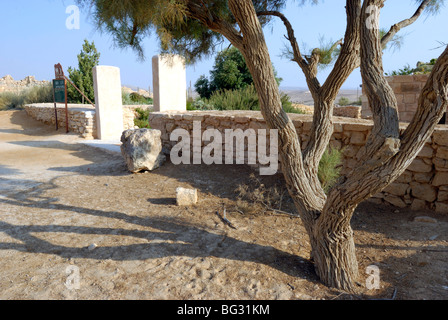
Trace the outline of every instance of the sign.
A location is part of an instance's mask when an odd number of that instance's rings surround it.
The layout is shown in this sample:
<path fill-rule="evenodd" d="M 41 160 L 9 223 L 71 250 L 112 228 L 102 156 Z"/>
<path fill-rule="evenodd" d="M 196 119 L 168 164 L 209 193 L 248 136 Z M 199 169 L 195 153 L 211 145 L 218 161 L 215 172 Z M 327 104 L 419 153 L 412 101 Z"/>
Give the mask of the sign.
<path fill-rule="evenodd" d="M 54 99 L 55 103 L 66 103 L 66 84 L 65 80 L 53 80 Z"/>
<path fill-rule="evenodd" d="M 55 70 L 55 78 L 58 79 L 64 79 L 65 77 L 63 69 L 60 63 L 59 63 L 54 66 Z"/>

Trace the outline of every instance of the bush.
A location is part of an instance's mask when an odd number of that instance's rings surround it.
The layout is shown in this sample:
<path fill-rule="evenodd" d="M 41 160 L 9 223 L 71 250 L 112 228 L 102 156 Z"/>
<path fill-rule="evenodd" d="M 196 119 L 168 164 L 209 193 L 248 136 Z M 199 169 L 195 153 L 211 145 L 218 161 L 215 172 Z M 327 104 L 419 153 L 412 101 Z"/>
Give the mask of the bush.
<path fill-rule="evenodd" d="M 27 104 L 38 103 L 49 103 L 54 101 L 53 94 L 53 90 L 52 83 L 44 86 L 36 86 L 26 90 L 19 93 L 5 92 L 0 95 L 0 110 L 16 109 L 20 109 L 23 105 Z"/>
<path fill-rule="evenodd" d="M 144 109 L 138 108 L 134 111 L 137 113 L 137 117 L 134 120 L 134 125 L 140 128 L 150 128 L 149 123 L 149 116 L 150 112 L 149 109 Z"/>
<path fill-rule="evenodd" d="M 341 97 L 338 102 L 339 105 L 342 106 L 346 106 L 350 104 L 350 100 L 349 99 L 345 97 Z"/>
<path fill-rule="evenodd" d="M 193 102 L 190 107 L 194 110 L 218 110 L 222 111 L 227 110 L 247 110 L 258 111 L 260 110 L 258 96 L 253 84 L 237 90 L 223 90 L 216 92 L 208 99 L 199 99 Z M 293 107 L 292 103 L 289 96 L 285 94 L 280 95 L 283 108 L 287 113 L 303 113 L 303 111 Z"/>
<path fill-rule="evenodd" d="M 125 105 L 149 105 L 153 104 L 153 99 L 151 98 L 147 98 L 135 92 L 130 93 L 130 94 L 123 90 L 122 91 L 122 104 Z"/>
<path fill-rule="evenodd" d="M 330 189 L 336 183 L 339 178 L 340 174 L 340 170 L 342 161 L 342 150 L 328 148 L 324 153 L 319 164 L 318 173 L 318 177 L 322 185 L 322 187 L 327 194 Z"/>

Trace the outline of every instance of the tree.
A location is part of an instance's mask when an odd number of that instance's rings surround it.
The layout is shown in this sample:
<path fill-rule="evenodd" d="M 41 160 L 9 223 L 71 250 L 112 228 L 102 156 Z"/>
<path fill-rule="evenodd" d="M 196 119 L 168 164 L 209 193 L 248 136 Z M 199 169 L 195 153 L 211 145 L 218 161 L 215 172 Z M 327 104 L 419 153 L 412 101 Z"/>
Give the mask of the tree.
<path fill-rule="evenodd" d="M 84 43 L 82 47 L 82 51 L 77 55 L 78 61 L 78 70 L 71 67 L 68 68 L 68 72 L 70 80 L 76 85 L 78 89 L 82 92 L 93 102 L 95 97 L 94 94 L 93 78 L 92 69 L 99 64 L 100 53 L 98 53 L 93 41 L 89 44 L 88 40 L 84 40 Z M 67 88 L 68 100 L 72 103 L 84 103 L 84 98 L 73 86 L 69 84 Z"/>
<path fill-rule="evenodd" d="M 317 274 L 326 285 L 340 289 L 353 290 L 358 273 L 353 233 L 350 223 L 353 213 L 359 204 L 373 195 L 380 192 L 401 175 L 421 150 L 448 106 L 448 46 L 438 59 L 420 96 L 416 115 L 403 133 L 399 130 L 397 103 L 395 96 L 384 75 L 382 63 L 382 52 L 388 42 L 401 29 L 417 20 L 423 11 L 434 10 L 441 4 L 442 0 L 417 0 L 418 9 L 412 17 L 396 24 L 381 38 L 378 24 L 379 16 L 385 0 L 346 0 L 345 5 L 347 20 L 345 35 L 340 44 L 339 54 L 326 81 L 322 85 L 317 78 L 317 69 L 322 54 L 314 49 L 310 55 L 303 56 L 297 43 L 293 28 L 284 14 L 280 12 L 286 2 L 279 0 L 222 0 L 146 1 L 84 0 L 93 3 L 99 25 L 105 25 L 109 31 L 120 30 L 115 34 L 118 39 L 129 38 L 133 46 L 138 36 L 149 30 L 156 30 L 166 50 L 184 53 L 190 61 L 210 52 L 214 43 L 224 37 L 243 54 L 259 96 L 261 112 L 269 128 L 278 130 L 280 159 L 288 190 L 299 212 L 310 239 L 312 260 Z M 328 146 L 333 130 L 332 117 L 335 99 L 344 81 L 357 67 L 360 67 L 365 90 L 373 115 L 373 129 L 359 156 L 357 169 L 344 176 L 325 194 L 318 177 L 319 162 Z M 314 114 L 310 137 L 306 148 L 302 151 L 300 139 L 292 122 L 282 108 L 279 90 L 271 64 L 270 57 L 262 27 L 274 17 L 280 18 L 285 25 L 295 61 L 303 72 L 315 102 Z"/>
<path fill-rule="evenodd" d="M 217 54 L 213 68 L 210 73 L 210 80 L 203 75 L 199 78 L 195 84 L 195 88 L 202 98 L 210 98 L 211 95 L 217 91 L 224 90 L 237 90 L 242 89 L 249 85 L 253 85 L 253 80 L 244 58 L 240 51 L 233 46 L 222 51 Z M 278 77 L 274 68 L 274 71 L 278 85 L 283 80 Z"/>

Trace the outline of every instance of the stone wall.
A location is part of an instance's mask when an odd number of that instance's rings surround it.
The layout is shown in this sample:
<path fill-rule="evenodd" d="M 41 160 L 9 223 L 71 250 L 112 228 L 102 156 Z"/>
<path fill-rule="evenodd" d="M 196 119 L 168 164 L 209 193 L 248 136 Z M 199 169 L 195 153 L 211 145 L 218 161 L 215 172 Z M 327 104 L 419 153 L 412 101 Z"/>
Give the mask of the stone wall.
<path fill-rule="evenodd" d="M 396 95 L 398 105 L 399 117 L 400 121 L 405 122 L 410 122 L 412 119 L 417 109 L 418 99 L 421 92 L 428 79 L 429 75 L 419 74 L 421 75 L 392 76 L 387 78 L 390 85 Z M 362 118 L 369 118 L 372 116 L 367 99 L 363 94 L 362 101 Z"/>
<path fill-rule="evenodd" d="M 97 139 L 96 116 L 95 108 L 89 105 L 69 104 L 68 107 L 69 131 L 80 134 L 84 139 Z M 25 105 L 24 108 L 29 116 L 50 125 L 55 125 L 55 112 L 53 103 L 44 103 L 42 104 L 35 104 Z M 144 109 L 150 106 L 127 105 L 123 107 L 123 124 L 124 130 L 134 128 L 135 109 L 140 108 Z M 57 104 L 58 125 L 60 129 L 66 127 L 65 104 Z"/>
<path fill-rule="evenodd" d="M 448 128 L 444 126 L 438 126 L 431 138 L 415 160 L 402 176 L 383 192 L 374 196 L 373 201 L 391 204 L 398 207 L 408 207 L 415 210 L 427 208 L 441 212 L 448 213 Z M 152 128 L 161 130 L 163 146 L 167 152 L 178 142 L 170 141 L 170 136 L 173 130 L 180 128 L 188 130 L 192 138 L 193 121 L 201 121 L 202 131 L 210 128 L 220 130 L 223 134 L 225 129 L 266 129 L 266 124 L 260 112 L 244 111 L 196 111 L 192 112 L 167 112 L 151 113 L 149 121 Z M 357 157 L 366 141 L 367 137 L 371 130 L 373 125 L 372 121 L 363 119 L 334 118 L 334 132 L 330 143 L 332 147 L 342 149 L 344 156 L 342 174 L 357 168 Z M 289 114 L 302 141 L 302 147 L 305 148 L 309 138 L 312 120 L 312 115 L 305 115 Z M 407 127 L 403 123 L 401 129 Z M 225 150 L 224 141 L 223 142 L 223 150 Z"/>
<path fill-rule="evenodd" d="M 35 86 L 42 86 L 50 84 L 50 82 L 46 81 L 40 81 L 36 80 L 34 76 L 28 76 L 26 77 L 22 80 L 14 80 L 11 75 L 7 75 L 2 78 L 0 78 L 0 93 L 6 92 L 19 93 L 27 89 L 31 88 Z"/>

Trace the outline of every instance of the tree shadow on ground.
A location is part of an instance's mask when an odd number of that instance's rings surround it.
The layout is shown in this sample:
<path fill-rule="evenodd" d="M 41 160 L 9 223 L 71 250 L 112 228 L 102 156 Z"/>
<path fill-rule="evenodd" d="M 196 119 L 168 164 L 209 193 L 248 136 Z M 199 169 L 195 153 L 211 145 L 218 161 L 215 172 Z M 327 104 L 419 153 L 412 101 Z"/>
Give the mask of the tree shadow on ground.
<path fill-rule="evenodd" d="M 132 216 L 120 211 L 107 211 L 68 205 L 57 203 L 57 199 L 45 196 L 43 193 L 57 187 L 52 180 L 46 184 L 41 184 L 27 192 L 13 193 L 0 199 L 0 204 L 25 208 L 48 209 L 97 217 L 115 219 L 127 223 L 135 225 L 136 229 L 115 228 L 96 226 L 50 225 L 18 225 L 4 221 L 0 221 L 0 231 L 22 243 L 0 243 L 0 250 L 14 250 L 32 253 L 54 254 L 64 258 L 82 258 L 103 260 L 108 259 L 120 261 L 154 259 L 170 256 L 213 257 L 264 264 L 294 277 L 303 278 L 313 281 L 318 281 L 312 265 L 308 260 L 270 246 L 245 242 L 230 236 L 212 232 L 178 219 L 156 216 Z M 66 233 L 82 235 L 125 236 L 139 238 L 148 242 L 128 245 L 106 246 L 100 246 L 91 251 L 86 248 L 54 244 L 38 237 L 35 233 Z M 146 227 L 152 230 L 140 230 Z M 16 183 L 21 184 L 21 180 Z"/>

